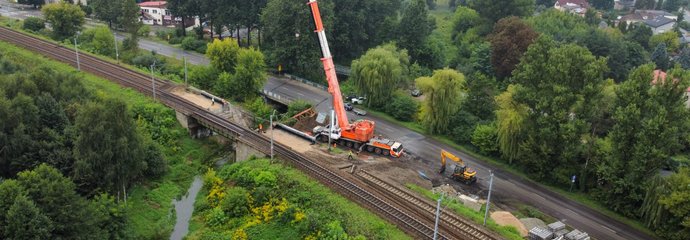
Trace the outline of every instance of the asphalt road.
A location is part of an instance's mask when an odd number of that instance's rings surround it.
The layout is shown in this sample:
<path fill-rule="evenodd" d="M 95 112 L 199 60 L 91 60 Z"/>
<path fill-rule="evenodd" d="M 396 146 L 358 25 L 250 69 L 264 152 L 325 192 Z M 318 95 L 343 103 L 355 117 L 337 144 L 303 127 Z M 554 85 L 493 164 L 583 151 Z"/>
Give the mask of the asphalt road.
<path fill-rule="evenodd" d="M 489 171 L 493 170 L 495 176 L 492 197 L 492 201 L 508 201 L 515 200 L 526 203 L 560 220 L 573 227 L 586 232 L 596 239 L 619 239 L 623 240 L 642 239 L 651 239 L 651 237 L 624 224 L 576 202 L 568 199 L 530 181 L 506 172 L 502 171 L 487 163 L 476 159 L 447 145 L 398 125 L 372 116 L 364 117 L 373 120 L 377 123 L 376 129 L 377 133 L 403 143 L 406 152 L 417 156 L 427 161 L 420 161 L 419 164 L 431 164 L 435 166 L 425 166 L 426 169 L 438 169 L 441 164 L 437 161 L 442 148 L 464 159 L 467 165 L 477 169 L 479 179 L 477 183 L 482 189 L 488 189 Z M 279 95 L 293 99 L 302 99 L 312 102 L 320 112 L 327 112 L 330 108 L 330 94 L 320 89 L 292 80 L 270 76 L 263 89 Z M 191 64 L 202 65 L 208 65 L 209 61 L 204 55 L 193 52 L 186 52 L 180 49 L 145 39 L 141 39 L 139 43 L 140 48 L 150 51 L 154 50 L 159 54 L 180 59 L 185 55 Z M 29 16 L 40 16 L 40 12 L 14 8 L 4 0 L 0 0 L 0 14 L 7 17 L 23 19 Z M 347 113 L 351 119 L 360 118 L 351 113 Z M 125 38 L 122 34 L 118 34 L 119 39 Z"/>
<path fill-rule="evenodd" d="M 476 159 L 447 145 L 388 121 L 371 116 L 364 117 L 373 120 L 377 123 L 376 129 L 377 133 L 402 142 L 407 152 L 428 160 L 420 164 L 434 164 L 431 169 L 437 169 L 441 166 L 438 161 L 440 150 L 444 149 L 464 159 L 467 164 L 477 169 L 479 178 L 478 183 L 481 188 L 488 189 L 489 170 L 494 170 L 494 182 L 492 199 L 498 201 L 509 201 L 513 199 L 533 206 L 545 213 L 563 221 L 568 225 L 586 232 L 597 239 L 618 239 L 622 240 L 643 239 L 651 239 L 651 237 L 624 224 L 578 203 L 568 199 L 538 185 L 507 172 L 502 171 L 482 161 Z M 330 94 L 323 90 L 292 80 L 270 76 L 263 89 L 279 95 L 293 99 L 302 99 L 313 103 L 319 112 L 327 112 L 330 108 Z M 180 57 L 180 50 L 159 43 L 142 40 L 139 45 L 145 49 L 150 50 L 155 49 L 159 54 Z M 196 53 L 188 53 L 190 64 L 209 64 L 203 55 Z M 351 113 L 347 114 L 352 119 L 360 118 Z"/>

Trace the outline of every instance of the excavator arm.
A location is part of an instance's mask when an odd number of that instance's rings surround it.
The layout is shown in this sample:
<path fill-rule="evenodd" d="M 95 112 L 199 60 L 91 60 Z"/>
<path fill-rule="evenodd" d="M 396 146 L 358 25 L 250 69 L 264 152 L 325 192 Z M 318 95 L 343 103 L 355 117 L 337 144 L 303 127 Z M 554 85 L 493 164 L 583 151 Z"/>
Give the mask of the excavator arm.
<path fill-rule="evenodd" d="M 441 150 L 441 165 L 442 163 L 441 170 L 440 169 L 439 173 L 444 173 L 446 168 L 446 158 L 448 158 L 462 165 L 464 165 L 464 163 L 460 158 L 456 156 L 451 153 L 444 150 Z"/>

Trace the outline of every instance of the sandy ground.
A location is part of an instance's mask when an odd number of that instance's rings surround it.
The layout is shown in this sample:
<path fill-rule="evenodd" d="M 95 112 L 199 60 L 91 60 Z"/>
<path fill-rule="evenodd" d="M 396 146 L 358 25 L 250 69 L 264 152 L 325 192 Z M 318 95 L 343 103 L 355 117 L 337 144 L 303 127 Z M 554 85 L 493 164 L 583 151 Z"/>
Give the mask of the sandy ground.
<path fill-rule="evenodd" d="M 184 87 L 183 86 L 172 89 L 171 92 L 174 94 L 182 97 L 190 101 L 199 106 L 209 110 L 216 111 L 221 111 L 223 105 L 219 104 L 215 103 L 215 104 L 209 99 L 201 95 L 186 91 Z"/>
<path fill-rule="evenodd" d="M 513 215 L 509 212 L 503 211 L 497 211 L 492 213 L 491 212 L 491 217 L 498 225 L 505 226 L 514 226 L 519 232 L 522 237 L 526 237 L 528 235 L 528 231 L 523 223 Z"/>
<path fill-rule="evenodd" d="M 271 130 L 269 128 L 264 134 L 265 136 L 270 137 L 273 131 L 273 135 L 274 141 L 278 142 L 287 146 L 301 153 L 305 153 L 313 149 L 309 141 L 305 140 L 290 133 L 279 129 L 275 129 Z"/>

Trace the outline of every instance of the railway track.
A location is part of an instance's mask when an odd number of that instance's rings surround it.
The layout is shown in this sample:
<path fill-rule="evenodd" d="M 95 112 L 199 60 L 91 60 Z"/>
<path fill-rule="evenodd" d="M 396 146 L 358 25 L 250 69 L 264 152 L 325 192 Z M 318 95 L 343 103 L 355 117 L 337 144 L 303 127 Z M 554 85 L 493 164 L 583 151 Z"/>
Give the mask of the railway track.
<path fill-rule="evenodd" d="M 433 238 L 434 228 L 434 222 L 429 220 L 428 207 L 410 200 L 410 198 L 402 198 L 394 192 L 386 193 L 353 177 L 331 169 L 294 151 L 288 147 L 276 142 L 274 146 L 274 152 L 294 166 L 305 172 L 319 181 L 366 208 L 397 225 L 400 229 L 413 236 L 428 239 Z M 158 100 L 177 111 L 192 117 L 207 127 L 222 135 L 236 139 L 266 154 L 270 154 L 270 139 L 249 129 L 244 128 L 206 110 L 168 91 L 174 85 L 166 80 L 156 79 L 152 81 L 149 76 L 85 53 L 80 53 L 81 70 L 108 79 L 126 87 L 132 88 L 149 96 L 153 95 L 153 85 L 155 85 L 155 94 Z M 48 57 L 77 67 L 75 52 L 59 45 L 2 27 L 0 27 L 0 40 L 12 43 L 31 51 L 38 52 Z M 444 214 L 444 220 L 440 225 L 439 239 L 501 239 L 493 235 L 470 228 L 467 221 Z"/>

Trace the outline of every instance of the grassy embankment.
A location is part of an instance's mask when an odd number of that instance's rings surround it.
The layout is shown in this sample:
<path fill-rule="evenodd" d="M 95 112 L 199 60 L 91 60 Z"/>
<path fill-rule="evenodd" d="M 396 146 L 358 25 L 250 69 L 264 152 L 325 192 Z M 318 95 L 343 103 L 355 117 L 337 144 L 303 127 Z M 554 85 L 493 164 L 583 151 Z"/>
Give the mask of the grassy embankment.
<path fill-rule="evenodd" d="M 205 166 L 209 166 L 214 158 L 222 148 L 210 141 L 196 140 L 190 138 L 185 133 L 174 144 L 161 147 L 169 165 L 169 170 L 165 176 L 157 180 L 141 184 L 129 190 L 128 203 L 128 227 L 130 233 L 138 238 L 167 238 L 171 232 L 175 222 L 174 208 L 171 200 L 183 195 L 193 179 Z M 285 171 L 282 165 L 267 166 L 275 172 L 281 171 L 280 175 L 283 181 L 289 181 L 303 187 L 304 192 L 291 192 L 290 196 L 299 195 L 317 199 L 320 204 L 311 208 L 319 207 L 322 212 L 333 212 L 336 208 L 339 214 L 334 214 L 343 224 L 346 231 L 354 235 L 370 236 L 376 238 L 406 239 L 407 237 L 398 229 L 364 209 L 333 192 L 324 186 L 297 171 L 292 169 Z M 174 119 L 174 111 L 160 104 L 153 101 L 142 94 L 131 89 L 123 88 L 116 84 L 89 74 L 83 73 L 84 84 L 88 89 L 100 95 L 118 98 L 126 102 L 130 106 L 145 106 L 149 108 L 153 108 Z M 75 71 L 73 67 L 41 57 L 36 54 L 9 44 L 2 42 L 0 48 L 30 58 L 38 62 L 49 62 L 53 68 L 63 71 Z M 258 237 L 270 235 L 279 236 L 286 231 L 291 231 L 290 226 L 273 223 L 259 226 L 248 233 L 256 233 Z M 190 232 L 198 232 L 206 228 L 204 217 L 197 211 L 190 225 Z M 198 202 L 205 202 L 206 190 L 197 196 Z M 296 200 L 295 206 L 302 208 L 304 203 Z M 184 132 L 182 128 L 176 124 L 173 130 Z M 100 58 L 113 62 L 114 60 L 99 56 Z M 10 20 L 14 25 L 17 21 Z"/>
<path fill-rule="evenodd" d="M 204 175 L 205 185 L 197 200 L 189 239 L 205 239 L 218 235 L 238 237 L 243 235 L 250 239 L 319 239 L 338 236 L 338 239 L 353 239 L 357 237 L 364 237 L 368 239 L 410 239 L 405 234 L 389 223 L 365 209 L 339 195 L 297 170 L 282 164 L 270 164 L 269 159 L 253 159 L 222 167 L 217 173 Z M 239 193 L 241 199 L 237 199 L 236 191 L 248 191 L 247 195 Z M 226 193 L 218 197 L 212 193 L 220 191 Z M 226 201 L 234 204 L 225 204 Z"/>

